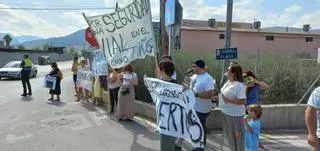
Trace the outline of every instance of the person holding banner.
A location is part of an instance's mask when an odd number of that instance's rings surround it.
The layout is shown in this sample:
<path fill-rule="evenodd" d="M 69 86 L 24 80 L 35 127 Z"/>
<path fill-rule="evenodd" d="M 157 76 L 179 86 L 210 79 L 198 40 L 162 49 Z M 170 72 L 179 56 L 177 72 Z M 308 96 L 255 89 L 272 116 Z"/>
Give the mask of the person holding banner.
<path fill-rule="evenodd" d="M 221 89 L 221 94 L 219 94 L 219 106 L 221 109 L 223 117 L 222 124 L 223 130 L 224 144 L 229 146 L 232 151 L 245 151 L 244 142 L 244 127 L 243 118 L 245 114 L 246 94 L 246 89 L 243 83 L 242 67 L 238 64 L 230 64 L 227 74 L 228 80 Z"/>
<path fill-rule="evenodd" d="M 166 61 L 171 61 L 173 63 L 172 57 L 168 55 L 163 55 L 162 57 L 161 55 L 160 61 L 163 61 L 161 60 Z M 173 80 L 177 80 L 177 76 L 175 70 L 173 74 L 171 77 Z M 158 75 L 161 80 L 163 78 L 160 74 L 158 70 Z"/>
<path fill-rule="evenodd" d="M 50 89 L 50 91 L 51 97 L 47 100 L 52 101 L 54 100 L 54 95 L 58 96 L 56 97 L 58 98 L 54 101 L 60 101 L 61 87 L 60 85 L 62 77 L 62 73 L 58 67 L 57 62 L 56 64 L 55 62 L 51 64 L 51 69 L 52 67 L 51 73 L 50 71 L 49 75 L 57 78 L 56 79 L 55 89 Z"/>
<path fill-rule="evenodd" d="M 172 77 L 175 71 L 174 72 L 175 67 L 172 61 L 168 60 L 161 60 L 158 66 L 159 76 L 161 76 L 163 81 L 164 81 L 177 84 L 177 81 L 174 79 Z M 176 146 L 176 141 L 179 140 L 178 138 L 163 134 L 160 133 L 160 150 L 163 151 L 177 151 L 182 150 L 181 146 L 177 145 Z M 159 110 L 160 106 L 156 106 L 157 110 Z M 158 123 L 159 125 L 161 124 L 159 123 Z M 159 121 L 158 119 L 157 121 Z"/>
<path fill-rule="evenodd" d="M 204 147 L 206 144 L 206 124 L 207 118 L 211 112 L 211 108 L 215 105 L 211 102 L 211 99 L 214 95 L 214 91 L 215 79 L 210 75 L 206 72 L 206 66 L 205 62 L 201 59 L 196 59 L 192 65 L 193 72 L 195 73 L 191 78 L 191 80 L 190 85 L 185 84 L 184 86 L 185 88 L 189 86 L 194 92 L 195 93 L 196 101 L 194 107 L 199 118 L 201 122 L 202 126 L 204 130 Z M 202 148 L 195 148 L 194 151 L 200 151 L 205 150 Z"/>
<path fill-rule="evenodd" d="M 109 103 L 111 108 L 110 109 L 110 113 L 114 113 L 114 109 L 116 105 L 117 107 L 118 101 L 118 95 L 121 83 L 119 76 L 119 69 L 117 69 L 115 68 L 109 75 L 108 81 L 109 95 L 110 101 Z"/>
<path fill-rule="evenodd" d="M 133 106 L 134 106 L 135 97 L 135 93 L 134 86 L 138 85 L 138 80 L 137 75 L 134 71 L 133 73 L 133 68 L 131 64 L 130 64 L 126 66 L 125 65 L 123 73 L 120 74 L 120 78 L 122 81 L 118 96 L 119 100 L 118 101 L 117 112 L 117 116 L 116 114 L 118 120 L 133 120 L 134 116 Z"/>
<path fill-rule="evenodd" d="M 85 101 L 89 102 L 89 91 L 84 88 L 83 86 L 79 85 L 78 86 L 78 93 L 76 102 L 80 101 L 82 97 Z M 80 61 L 80 69 L 84 69 L 85 70 L 87 68 L 88 64 L 86 59 L 84 59 Z"/>

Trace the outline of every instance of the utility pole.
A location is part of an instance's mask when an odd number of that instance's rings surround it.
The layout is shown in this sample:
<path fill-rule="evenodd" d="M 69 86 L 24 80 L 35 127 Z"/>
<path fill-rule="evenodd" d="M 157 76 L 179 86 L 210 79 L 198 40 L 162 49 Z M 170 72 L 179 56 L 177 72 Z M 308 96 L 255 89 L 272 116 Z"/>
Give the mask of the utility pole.
<path fill-rule="evenodd" d="M 227 0 L 227 9 L 226 26 L 226 31 L 225 36 L 226 34 L 225 44 L 225 48 L 230 48 L 231 46 L 231 41 L 232 25 L 232 21 L 233 5 L 233 0 Z M 230 60 L 224 60 L 223 63 L 223 70 L 224 70 L 229 66 L 230 62 Z"/>
<path fill-rule="evenodd" d="M 169 55 L 168 52 L 169 54 L 168 47 L 169 49 L 168 45 L 169 41 L 167 36 L 165 22 L 165 10 L 166 0 L 160 0 L 160 22 L 161 34 L 160 32 L 161 38 L 161 53 L 162 51 L 161 55 Z"/>
<path fill-rule="evenodd" d="M 232 24 L 232 20 L 233 4 L 233 0 L 227 0 L 227 8 L 226 23 L 225 40 L 225 48 L 230 48 L 231 46 L 231 40 Z M 222 64 L 221 75 L 220 87 L 222 87 L 224 80 L 225 76 L 224 78 L 225 69 L 227 69 L 230 63 L 230 60 L 222 60 Z"/>

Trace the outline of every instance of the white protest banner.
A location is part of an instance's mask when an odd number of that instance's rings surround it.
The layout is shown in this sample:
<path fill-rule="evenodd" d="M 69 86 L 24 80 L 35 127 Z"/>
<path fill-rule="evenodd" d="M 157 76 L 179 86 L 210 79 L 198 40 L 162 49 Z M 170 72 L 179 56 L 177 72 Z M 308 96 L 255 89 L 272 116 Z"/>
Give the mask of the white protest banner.
<path fill-rule="evenodd" d="M 153 29 L 151 12 L 150 1 L 148 0 L 133 0 L 133 2 L 125 7 L 121 9 L 119 9 L 114 13 L 95 16 L 85 17 L 98 42 L 100 47 L 105 54 L 107 58 L 110 65 L 114 68 L 119 68 L 124 66 L 137 59 L 142 58 L 148 55 L 153 57 L 156 47 L 155 39 Z"/>
<path fill-rule="evenodd" d="M 94 76 L 107 75 L 108 71 L 108 67 L 107 60 L 104 54 L 101 50 L 97 50 L 93 52 L 92 67 L 92 71 Z"/>
<path fill-rule="evenodd" d="M 92 71 L 84 69 L 78 69 L 77 76 L 77 83 L 80 87 L 85 89 L 91 92 L 92 90 L 92 83 L 93 79 L 92 75 Z"/>
<path fill-rule="evenodd" d="M 55 90 L 56 84 L 56 77 L 48 75 L 46 77 L 45 75 L 44 83 L 44 87 L 54 90 Z"/>
<path fill-rule="evenodd" d="M 183 138 L 189 142 L 195 147 L 204 148 L 204 131 L 200 121 L 193 107 L 196 100 L 192 91 L 188 90 L 182 91 L 182 86 L 180 85 L 167 82 L 158 79 L 152 78 L 144 78 L 144 82 L 146 87 L 149 91 L 156 106 L 156 110 L 158 125 L 159 130 L 161 134 L 169 135 L 174 137 Z"/>

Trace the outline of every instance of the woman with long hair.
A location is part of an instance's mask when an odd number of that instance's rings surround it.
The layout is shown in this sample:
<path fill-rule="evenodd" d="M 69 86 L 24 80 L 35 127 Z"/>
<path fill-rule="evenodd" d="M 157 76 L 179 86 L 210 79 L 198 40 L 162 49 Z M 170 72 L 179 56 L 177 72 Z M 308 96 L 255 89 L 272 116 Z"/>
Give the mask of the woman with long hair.
<path fill-rule="evenodd" d="M 50 91 L 51 97 L 47 100 L 52 101 L 54 100 L 54 95 L 58 96 L 56 97 L 58 98 L 54 101 L 60 101 L 61 88 L 60 84 L 62 79 L 63 74 L 62 73 L 58 67 L 57 62 L 56 64 L 55 62 L 51 64 L 51 67 L 52 69 L 49 74 L 51 76 L 56 77 L 56 82 L 55 89 L 50 89 Z"/>
<path fill-rule="evenodd" d="M 228 69 L 227 74 L 228 79 L 221 89 L 221 93 L 219 99 L 219 105 L 221 109 L 223 118 L 222 123 L 224 140 L 224 144 L 228 146 L 232 151 L 245 151 L 244 144 L 244 138 L 243 134 L 244 130 L 244 124 L 242 121 L 243 117 L 245 114 L 246 95 L 245 91 L 245 87 L 243 83 L 242 69 L 239 64 L 231 64 Z"/>

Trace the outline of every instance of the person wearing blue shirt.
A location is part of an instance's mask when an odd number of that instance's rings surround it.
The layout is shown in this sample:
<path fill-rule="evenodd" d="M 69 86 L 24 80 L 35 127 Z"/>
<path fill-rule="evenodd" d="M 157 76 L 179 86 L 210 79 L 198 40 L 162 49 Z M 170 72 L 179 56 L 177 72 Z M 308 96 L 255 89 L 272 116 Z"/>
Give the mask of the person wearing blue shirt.
<path fill-rule="evenodd" d="M 269 85 L 264 82 L 258 81 L 256 77 L 251 71 L 243 72 L 244 82 L 246 86 L 247 101 L 246 106 L 253 104 L 260 104 L 259 96 L 261 91 L 269 88 Z"/>
<path fill-rule="evenodd" d="M 245 127 L 245 147 L 246 151 L 259 151 L 259 139 L 261 128 L 261 123 L 260 118 L 262 114 L 262 109 L 260 105 L 256 104 L 254 105 L 252 105 L 248 106 L 248 113 L 250 113 L 246 116 L 244 116 L 243 120 Z"/>
<path fill-rule="evenodd" d="M 261 90 L 264 90 L 269 88 L 269 85 L 264 82 L 258 81 L 255 75 L 251 71 L 243 72 L 244 82 L 246 86 L 246 90 L 247 100 L 246 105 L 245 103 L 246 109 L 249 105 L 256 104 L 260 104 L 260 94 Z M 259 147 L 263 149 L 264 147 L 260 142 Z"/>

